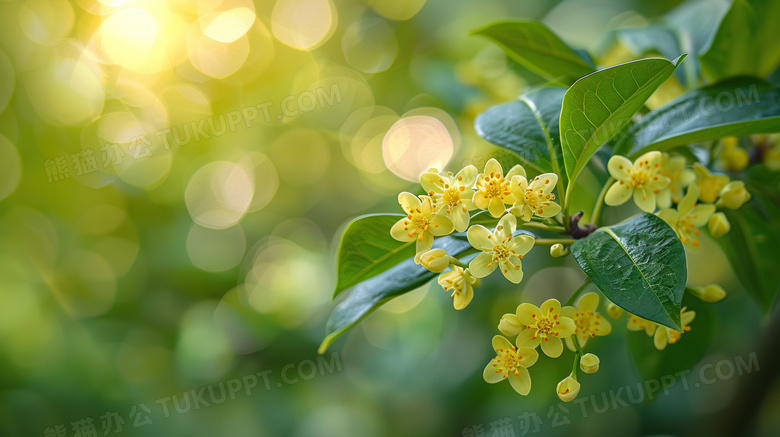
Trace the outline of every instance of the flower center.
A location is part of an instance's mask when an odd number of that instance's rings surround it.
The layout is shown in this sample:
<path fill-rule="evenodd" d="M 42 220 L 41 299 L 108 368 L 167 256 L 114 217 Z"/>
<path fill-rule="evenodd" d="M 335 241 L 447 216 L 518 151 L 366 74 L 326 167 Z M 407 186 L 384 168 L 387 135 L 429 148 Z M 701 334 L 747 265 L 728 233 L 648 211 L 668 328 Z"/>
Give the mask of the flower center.
<path fill-rule="evenodd" d="M 558 315 L 552 315 L 552 308 L 550 308 L 550 317 L 543 315 L 536 320 L 536 326 L 535 324 L 536 333 L 533 339 L 535 339 L 541 335 L 547 342 L 549 335 L 558 336 L 559 332 L 554 329 L 561 323 L 557 321 Z M 536 319 L 536 314 L 532 316 Z"/>
<path fill-rule="evenodd" d="M 498 245 L 494 246 L 493 251 L 493 262 L 502 262 L 506 260 L 512 256 L 515 252 L 515 251 L 507 248 L 503 245 Z"/>
<path fill-rule="evenodd" d="M 455 206 L 461 202 L 460 192 L 457 188 L 452 188 L 447 190 L 443 194 L 442 199 L 444 203 L 451 206 Z"/>
<path fill-rule="evenodd" d="M 519 375 L 518 367 L 520 367 L 520 361 L 523 356 L 518 355 L 515 347 L 514 346 L 510 349 L 501 349 L 497 350 L 498 355 L 493 359 L 494 363 L 493 366 L 496 367 L 496 373 L 503 373 L 505 378 L 508 376 L 510 372 L 514 373 L 515 375 Z"/>
<path fill-rule="evenodd" d="M 511 194 L 509 182 L 501 175 L 492 175 L 485 175 L 485 180 L 482 187 L 487 197 L 492 198 L 497 197 L 502 198 Z"/>
<path fill-rule="evenodd" d="M 642 170 L 632 172 L 632 186 L 642 188 L 649 180 L 650 176 L 647 172 Z"/>

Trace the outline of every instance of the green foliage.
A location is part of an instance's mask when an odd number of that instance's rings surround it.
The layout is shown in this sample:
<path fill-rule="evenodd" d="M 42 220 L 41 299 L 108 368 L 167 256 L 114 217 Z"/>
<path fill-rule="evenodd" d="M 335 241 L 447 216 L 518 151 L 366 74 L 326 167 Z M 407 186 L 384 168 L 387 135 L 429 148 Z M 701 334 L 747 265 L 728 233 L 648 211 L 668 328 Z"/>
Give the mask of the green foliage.
<path fill-rule="evenodd" d="M 326 326 L 327 335 L 320 346 L 320 353 L 324 352 L 332 342 L 378 308 L 390 300 L 422 286 L 437 276 L 423 267 L 415 264 L 413 258 L 408 258 L 393 266 L 385 269 L 385 271 L 359 283 L 350 290 L 344 300 L 337 304 L 333 310 Z M 464 234 L 455 234 L 444 237 L 437 238 L 434 244 L 434 248 L 443 248 L 450 255 L 456 257 L 466 256 L 473 251 Z M 378 215 L 364 217 L 363 221 L 376 221 L 376 228 L 383 226 L 384 216 Z M 390 226 L 383 230 L 389 236 Z"/>
<path fill-rule="evenodd" d="M 542 23 L 534 21 L 504 21 L 491 24 L 472 33 L 488 37 L 504 50 L 509 57 L 533 72 L 553 82 L 569 85 L 579 78 L 593 72 L 593 67 Z"/>
<path fill-rule="evenodd" d="M 773 0 L 734 0 L 728 12 L 723 18 L 715 34 L 707 51 L 700 56 L 701 65 L 705 76 L 714 81 L 742 75 L 765 77 L 775 70 L 780 60 L 780 25 L 780 2 Z"/>
<path fill-rule="evenodd" d="M 662 59 L 647 59 L 630 62 L 605 69 L 584 77 L 571 86 L 564 96 L 560 122 L 560 130 L 565 166 L 570 185 L 574 183 L 577 177 L 597 148 L 619 133 L 630 120 L 632 115 L 641 108 L 650 96 L 674 71 L 684 55 L 672 62 Z"/>
<path fill-rule="evenodd" d="M 673 230 L 663 220 L 652 214 L 642 214 L 617 225 L 601 228 L 589 236 L 574 243 L 570 250 L 582 269 L 607 298 L 630 313 L 674 329 L 679 329 L 681 301 L 687 278 L 687 268 L 683 246 Z"/>
<path fill-rule="evenodd" d="M 615 147 L 615 154 L 625 153 L 635 157 L 652 150 L 666 150 L 676 146 L 721 138 L 725 136 L 739 136 L 764 132 L 773 132 L 780 129 L 780 89 L 774 88 L 762 80 L 743 78 L 689 91 L 666 105 L 647 114 L 642 120 L 631 127 L 625 136 L 618 141 Z"/>
<path fill-rule="evenodd" d="M 344 290 L 385 271 L 400 262 L 414 255 L 414 242 L 401 242 L 392 238 L 389 231 L 393 224 L 404 216 L 400 214 L 375 214 L 359 217 L 348 224 L 341 238 L 338 250 L 337 267 L 337 283 L 334 293 L 334 298 Z"/>
<path fill-rule="evenodd" d="M 491 107 L 475 119 L 475 130 L 480 137 L 494 144 L 514 152 L 521 160 L 524 167 L 539 173 L 556 172 L 563 168 L 563 164 L 558 123 L 564 94 L 567 89 L 558 87 L 545 87 L 522 94 L 517 100 Z"/>

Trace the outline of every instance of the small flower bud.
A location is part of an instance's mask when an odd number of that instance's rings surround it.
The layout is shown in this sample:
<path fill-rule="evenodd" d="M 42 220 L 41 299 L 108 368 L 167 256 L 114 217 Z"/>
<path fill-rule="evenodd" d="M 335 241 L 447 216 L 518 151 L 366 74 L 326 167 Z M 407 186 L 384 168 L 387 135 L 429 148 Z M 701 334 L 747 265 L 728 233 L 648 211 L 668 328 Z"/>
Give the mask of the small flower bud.
<path fill-rule="evenodd" d="M 524 327 L 520 322 L 517 316 L 513 314 L 505 314 L 501 319 L 498 326 L 499 331 L 505 335 L 509 337 L 514 337 L 520 334 Z"/>
<path fill-rule="evenodd" d="M 600 359 L 595 354 L 589 353 L 585 353 L 581 358 L 580 363 L 580 367 L 582 371 L 589 374 L 595 373 L 599 370 Z"/>
<path fill-rule="evenodd" d="M 550 255 L 555 258 L 558 258 L 563 257 L 569 254 L 569 250 L 561 244 L 560 243 L 556 243 L 550 247 Z"/>
<path fill-rule="evenodd" d="M 710 219 L 708 225 L 709 231 L 712 236 L 716 238 L 720 238 L 721 237 L 729 232 L 731 228 L 730 223 L 724 213 L 718 212 L 713 215 Z"/>
<path fill-rule="evenodd" d="M 724 206 L 731 209 L 737 209 L 745 203 L 750 200 L 751 196 L 745 188 L 744 186 L 744 182 L 740 181 L 732 181 L 722 188 L 720 192 L 720 198 L 717 203 L 718 206 Z"/>
<path fill-rule="evenodd" d="M 611 301 L 607 306 L 607 312 L 611 317 L 616 319 L 620 317 L 624 310 L 613 303 Z"/>
<path fill-rule="evenodd" d="M 695 296 L 705 302 L 712 303 L 718 302 L 724 299 L 727 295 L 726 291 L 722 289 L 718 284 L 713 284 L 703 287 L 689 287 L 688 290 Z"/>
<path fill-rule="evenodd" d="M 574 400 L 579 392 L 581 384 L 572 376 L 574 375 L 570 375 L 559 382 L 556 389 L 558 396 L 562 401 L 567 402 Z"/>
<path fill-rule="evenodd" d="M 450 257 L 444 249 L 432 249 L 420 255 L 420 264 L 431 272 L 440 273 L 447 269 L 450 263 Z"/>

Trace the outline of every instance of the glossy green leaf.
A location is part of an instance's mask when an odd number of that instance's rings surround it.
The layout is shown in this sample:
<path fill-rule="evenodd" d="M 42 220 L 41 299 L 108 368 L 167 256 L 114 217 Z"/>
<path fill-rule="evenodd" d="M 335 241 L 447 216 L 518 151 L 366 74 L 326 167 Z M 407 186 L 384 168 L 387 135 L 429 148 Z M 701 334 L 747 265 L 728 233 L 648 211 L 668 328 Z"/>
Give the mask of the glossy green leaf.
<path fill-rule="evenodd" d="M 650 380 L 664 378 L 673 378 L 678 373 L 683 372 L 693 367 L 703 356 L 710 344 L 714 330 L 716 319 L 716 315 L 711 303 L 710 305 L 687 293 L 683 297 L 682 305 L 688 310 L 697 313 L 691 325 L 691 330 L 684 333 L 676 343 L 670 344 L 663 350 L 657 350 L 654 345 L 653 337 L 648 337 L 644 331 L 626 332 L 626 339 L 637 369 L 644 380 Z"/>
<path fill-rule="evenodd" d="M 571 252 L 582 269 L 607 298 L 630 313 L 675 329 L 679 329 L 681 301 L 687 278 L 687 268 L 683 246 L 672 228 L 655 215 L 646 213 L 613 226 L 601 228 L 589 236 L 579 240 L 572 245 Z"/>
<path fill-rule="evenodd" d="M 636 111 L 640 109 L 651 95 L 673 72 L 684 56 L 672 62 L 662 59 L 644 59 L 614 66 L 594 73 L 582 78 L 573 84 L 565 94 L 560 119 L 560 132 L 566 172 L 571 185 L 599 146 L 608 141 L 622 130 Z"/>
<path fill-rule="evenodd" d="M 746 291 L 765 312 L 770 309 L 780 289 L 780 271 L 777 264 L 777 251 L 780 246 L 780 232 L 772 221 L 758 212 L 753 201 L 736 211 L 727 210 L 725 213 L 732 227 L 729 233 L 717 240 L 723 249 L 737 277 Z"/>
<path fill-rule="evenodd" d="M 413 262 L 413 258 L 409 258 L 393 266 L 381 273 L 354 286 L 348 293 L 344 300 L 337 304 L 333 310 L 326 326 L 327 335 L 320 346 L 320 353 L 324 352 L 334 340 L 347 331 L 382 305 L 392 299 L 415 289 L 425 284 L 438 275 Z M 465 233 L 460 233 L 438 238 L 434 242 L 434 248 L 442 248 L 452 256 L 458 257 L 473 249 L 466 239 Z"/>
<path fill-rule="evenodd" d="M 542 23 L 534 21 L 504 21 L 491 24 L 472 33 L 484 36 L 490 39 L 503 49 L 509 57 L 533 72 L 551 81 L 567 85 L 571 84 L 575 80 L 592 72 L 593 68 L 578 54 Z"/>
<path fill-rule="evenodd" d="M 562 102 L 566 89 L 558 87 L 544 87 L 522 95 L 517 100 L 494 106 L 478 116 L 475 121 L 475 130 L 480 137 L 494 144 L 514 152 L 521 160 L 524 167 L 539 173 L 552 172 L 559 173 L 563 167 L 558 124 Z M 552 159 L 556 159 L 555 166 Z"/>
<path fill-rule="evenodd" d="M 775 70 L 780 60 L 780 25 L 780 3 L 776 0 L 734 0 L 729 10 L 723 18 L 706 52 L 699 56 L 704 75 L 714 82 L 726 78 L 744 75 L 748 76 L 765 77 Z"/>
<path fill-rule="evenodd" d="M 334 293 L 334 298 L 342 291 L 358 283 L 374 276 L 415 255 L 414 242 L 401 242 L 393 239 L 390 233 L 391 227 L 404 216 L 400 214 L 373 214 L 359 217 L 348 224 L 342 235 L 337 254 L 337 283 Z"/>
<path fill-rule="evenodd" d="M 664 106 L 648 113 L 642 120 L 631 127 L 623 138 L 616 142 L 615 153 L 624 153 L 635 157 L 651 150 L 664 150 L 677 146 L 729 136 L 741 136 L 750 134 L 780 131 L 780 90 L 758 79 L 738 79 L 688 92 Z"/>

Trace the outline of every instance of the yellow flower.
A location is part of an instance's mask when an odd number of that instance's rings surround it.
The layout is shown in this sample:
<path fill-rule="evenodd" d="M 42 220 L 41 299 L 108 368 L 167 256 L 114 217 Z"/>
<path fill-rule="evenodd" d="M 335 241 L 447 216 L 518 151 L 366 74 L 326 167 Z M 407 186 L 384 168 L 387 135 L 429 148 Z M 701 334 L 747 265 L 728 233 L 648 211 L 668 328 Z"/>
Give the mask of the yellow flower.
<path fill-rule="evenodd" d="M 555 196 L 552 192 L 557 184 L 558 177 L 555 173 L 546 173 L 536 177 L 529 183 L 525 176 L 519 175 L 511 177 L 510 190 L 515 200 L 512 207 L 509 211 L 513 214 L 520 217 L 525 221 L 529 221 L 534 214 L 541 217 L 552 217 L 558 214 L 561 210 L 561 206 L 554 202 Z"/>
<path fill-rule="evenodd" d="M 451 258 L 444 249 L 437 248 L 427 251 L 420 255 L 420 264 L 431 272 L 440 273 L 447 269 L 450 263 Z"/>
<path fill-rule="evenodd" d="M 690 291 L 693 295 L 705 302 L 712 303 L 718 302 L 722 300 L 726 297 L 727 293 L 723 288 L 716 284 L 713 284 L 703 287 L 688 287 L 686 290 Z"/>
<path fill-rule="evenodd" d="M 656 349 L 660 350 L 664 350 L 668 343 L 674 344 L 678 341 L 683 333 L 690 331 L 691 327 L 689 325 L 694 319 L 696 315 L 694 311 L 686 311 L 686 307 L 683 307 L 681 311 L 681 323 L 682 331 L 678 331 L 667 327 L 659 325 L 657 330 L 655 331 L 654 342 Z"/>
<path fill-rule="evenodd" d="M 510 182 L 513 176 L 518 175 L 525 176 L 526 174 L 522 166 L 516 165 L 504 176 L 501 164 L 492 157 L 485 165 L 484 173 L 478 175 L 476 183 L 476 191 L 473 198 L 473 204 L 478 208 L 487 209 L 493 217 L 499 218 L 506 210 L 505 204 L 512 204 L 515 200 L 510 188 Z"/>
<path fill-rule="evenodd" d="M 731 228 L 730 223 L 724 213 L 720 212 L 716 212 L 710 219 L 708 224 L 708 228 L 712 236 L 716 238 L 720 238 L 721 237 L 729 232 Z"/>
<path fill-rule="evenodd" d="M 572 373 L 568 377 L 560 381 L 557 386 L 556 391 L 560 399 L 565 402 L 569 402 L 575 399 L 580 390 L 581 385 L 574 377 Z"/>
<path fill-rule="evenodd" d="M 705 167 L 700 164 L 696 163 L 693 166 L 698 178 L 696 182 L 699 192 L 699 199 L 703 202 L 708 203 L 712 203 L 717 200 L 719 192 L 729 183 L 730 179 L 727 175 L 714 175 Z"/>
<path fill-rule="evenodd" d="M 508 378 L 511 385 L 515 391 L 522 395 L 526 395 L 530 392 L 531 386 L 531 382 L 530 375 L 527 368 L 534 364 L 538 358 L 538 354 L 534 349 L 525 347 L 514 347 L 505 337 L 497 335 L 493 337 L 492 344 L 493 348 L 496 352 L 497 356 L 490 361 L 483 371 L 483 377 L 485 381 L 492 384 Z"/>
<path fill-rule="evenodd" d="M 623 309 L 611 302 L 609 302 L 607 306 L 607 311 L 610 316 L 615 319 L 619 318 L 622 314 L 623 313 Z"/>
<path fill-rule="evenodd" d="M 670 181 L 668 186 L 660 191 L 657 196 L 657 201 L 659 208 L 671 208 L 672 202 L 678 203 L 684 194 L 684 189 L 695 180 L 695 173 L 690 169 L 686 169 L 686 162 L 685 158 L 681 156 L 676 156 L 670 159 L 667 153 L 662 154 L 661 166 L 658 173 L 667 177 Z"/>
<path fill-rule="evenodd" d="M 722 139 L 722 145 L 720 151 L 720 165 L 726 170 L 736 172 L 740 171 L 747 167 L 749 160 L 747 152 L 743 149 L 738 147 L 738 139 L 735 137 L 726 137 Z"/>
<path fill-rule="evenodd" d="M 580 298 L 575 307 L 571 306 L 567 306 L 562 308 L 561 314 L 566 317 L 571 318 L 575 324 L 574 335 L 565 339 L 567 347 L 572 351 L 576 350 L 573 339 L 576 336 L 581 347 L 584 347 L 589 337 L 602 336 L 609 334 L 611 331 L 611 325 L 608 320 L 595 311 L 599 302 L 599 296 L 595 293 L 586 293 Z"/>
<path fill-rule="evenodd" d="M 717 201 L 717 206 L 726 207 L 732 209 L 737 209 L 750 200 L 751 196 L 744 186 L 744 182 L 740 181 L 732 181 L 724 186 L 719 193 L 721 198 Z"/>
<path fill-rule="evenodd" d="M 700 232 L 699 228 L 707 224 L 709 220 L 715 212 L 715 206 L 710 204 L 704 205 L 697 205 L 696 202 L 699 194 L 697 185 L 692 184 L 688 189 L 686 196 L 681 200 L 676 209 L 665 209 L 656 214 L 674 229 L 682 243 L 691 247 L 694 251 L 697 250 L 700 244 L 699 239 Z"/>
<path fill-rule="evenodd" d="M 397 198 L 407 216 L 395 223 L 391 230 L 391 235 L 395 240 L 406 242 L 416 241 L 416 251 L 415 262 L 419 264 L 420 255 L 432 248 L 434 236 L 442 236 L 451 233 L 454 227 L 453 222 L 445 216 L 434 213 L 431 197 L 423 196 L 419 197 L 407 192 L 401 192 Z"/>
<path fill-rule="evenodd" d="M 605 204 L 615 206 L 623 204 L 633 195 L 634 201 L 639 208 L 647 212 L 654 212 L 656 205 L 656 196 L 669 185 L 669 178 L 660 173 L 660 164 L 662 157 L 661 152 L 648 152 L 637 159 L 633 164 L 626 157 L 615 155 L 608 161 L 608 169 L 610 174 L 616 181 L 608 190 L 605 197 Z"/>
<path fill-rule="evenodd" d="M 477 168 L 469 164 L 455 175 L 451 173 L 442 176 L 434 169 L 429 170 L 420 176 L 421 185 L 433 200 L 435 211 L 446 215 L 453 221 L 455 229 L 459 232 L 463 232 L 467 229 L 469 222 L 469 216 L 468 211 L 475 209 L 472 199 L 474 194 L 473 186 L 477 176 Z"/>
<path fill-rule="evenodd" d="M 589 353 L 585 353 L 581 358 L 580 363 L 580 367 L 583 372 L 590 374 L 595 373 L 599 370 L 600 360 L 595 354 Z"/>
<path fill-rule="evenodd" d="M 498 328 L 506 335 L 511 336 L 517 335 L 517 347 L 528 347 L 535 348 L 541 344 L 541 349 L 547 356 L 555 358 L 561 355 L 563 348 L 562 340 L 570 336 L 575 330 L 575 323 L 571 318 L 561 315 L 561 306 L 559 301 L 555 299 L 549 299 L 542 304 L 541 308 L 529 303 L 523 303 L 518 306 L 515 314 L 504 314 Z"/>
<path fill-rule="evenodd" d="M 513 283 L 519 283 L 523 277 L 521 258 L 531 250 L 535 241 L 533 237 L 526 235 L 513 236 L 517 226 L 515 217 L 510 214 L 506 214 L 499 221 L 497 226 L 493 232 L 481 225 L 474 225 L 467 231 L 467 237 L 470 244 L 475 248 L 483 251 L 469 263 L 469 269 L 474 277 L 481 278 L 488 276 L 499 265 L 504 276 Z"/>
<path fill-rule="evenodd" d="M 627 329 L 631 331 L 639 331 L 644 330 L 648 336 L 652 336 L 656 330 L 659 325 L 654 322 L 647 320 L 633 314 L 627 313 L 629 318 L 627 325 Z"/>
<path fill-rule="evenodd" d="M 463 269 L 461 266 L 451 265 L 451 272 L 445 273 L 439 276 L 438 282 L 445 291 L 452 291 L 451 296 L 453 299 L 453 305 L 456 310 L 460 310 L 466 308 L 473 298 L 473 286 L 477 284 L 477 279 L 470 274 L 469 269 Z"/>

